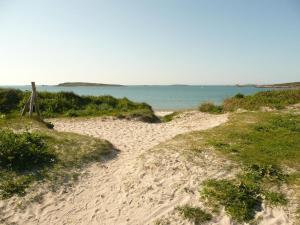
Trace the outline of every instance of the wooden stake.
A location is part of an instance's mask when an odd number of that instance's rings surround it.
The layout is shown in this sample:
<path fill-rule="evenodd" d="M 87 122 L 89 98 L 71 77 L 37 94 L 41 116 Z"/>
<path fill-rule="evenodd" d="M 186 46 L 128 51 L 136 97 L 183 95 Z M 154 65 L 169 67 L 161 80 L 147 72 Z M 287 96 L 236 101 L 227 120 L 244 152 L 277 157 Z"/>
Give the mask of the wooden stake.
<path fill-rule="evenodd" d="M 21 116 L 23 116 L 25 115 L 27 110 L 29 109 L 29 116 L 32 117 L 35 108 L 35 112 L 37 113 L 39 119 L 41 119 L 41 115 L 40 113 L 38 101 L 36 89 L 35 82 L 31 82 L 32 90 L 31 96 L 30 96 L 26 102 L 21 114 Z"/>
<path fill-rule="evenodd" d="M 29 109 L 29 105 L 31 97 L 29 97 L 26 102 L 23 109 L 22 110 L 21 116 L 24 116 L 25 115 L 27 110 Z"/>

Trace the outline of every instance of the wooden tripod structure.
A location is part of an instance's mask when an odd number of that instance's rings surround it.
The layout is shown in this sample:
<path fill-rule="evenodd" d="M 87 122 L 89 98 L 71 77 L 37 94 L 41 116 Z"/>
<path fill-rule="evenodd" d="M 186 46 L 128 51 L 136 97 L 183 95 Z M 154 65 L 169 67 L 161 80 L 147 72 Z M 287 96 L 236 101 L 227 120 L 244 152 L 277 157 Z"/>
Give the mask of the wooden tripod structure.
<path fill-rule="evenodd" d="M 24 116 L 29 109 L 29 116 L 32 117 L 34 110 L 37 113 L 38 119 L 41 119 L 41 116 L 39 108 L 38 99 L 36 89 L 35 82 L 31 82 L 32 90 L 31 96 L 28 99 L 25 104 L 24 108 L 22 109 L 21 116 Z"/>

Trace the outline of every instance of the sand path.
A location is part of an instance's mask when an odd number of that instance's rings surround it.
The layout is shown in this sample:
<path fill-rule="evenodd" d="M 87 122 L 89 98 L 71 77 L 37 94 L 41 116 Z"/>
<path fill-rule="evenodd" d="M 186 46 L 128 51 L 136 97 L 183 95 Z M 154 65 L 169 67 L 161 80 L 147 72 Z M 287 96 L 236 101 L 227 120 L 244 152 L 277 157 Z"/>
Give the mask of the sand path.
<path fill-rule="evenodd" d="M 211 128 L 227 121 L 227 115 L 214 116 L 196 112 L 189 112 L 169 123 L 151 124 L 134 121 L 103 119 L 99 118 L 83 120 L 54 120 L 55 128 L 60 131 L 69 131 L 93 136 L 103 138 L 111 142 L 115 147 L 121 151 L 118 157 L 107 163 L 104 168 L 96 165 L 89 169 L 89 177 L 75 188 L 74 193 L 69 195 L 66 199 L 50 203 L 37 215 L 41 224 L 145 224 L 145 222 L 151 220 L 150 212 L 148 207 L 143 207 L 145 202 L 148 201 L 146 194 L 140 193 L 139 197 L 133 193 L 138 192 L 129 180 L 134 178 L 139 165 L 139 156 L 156 145 L 179 134 L 195 130 L 201 130 Z M 175 200 L 164 209 L 166 210 L 172 207 L 178 202 Z"/>
<path fill-rule="evenodd" d="M 69 131 L 101 138 L 105 139 L 111 142 L 120 152 L 117 157 L 104 164 L 95 164 L 88 168 L 88 175 L 83 177 L 81 181 L 68 193 L 48 193 L 41 204 L 35 203 L 28 206 L 23 213 L 16 213 L 9 218 L 19 224 L 107 224 L 113 225 L 120 224 L 147 224 L 154 221 L 155 218 L 168 212 L 181 202 L 186 200 L 186 196 L 174 196 L 172 185 L 172 179 L 168 182 L 159 184 L 159 180 L 164 180 L 164 177 L 156 177 L 147 178 L 145 172 L 141 170 L 141 161 L 140 156 L 148 150 L 158 144 L 174 137 L 179 134 L 191 131 L 207 129 L 218 125 L 227 121 L 227 115 L 219 115 L 217 116 L 205 114 L 198 112 L 188 112 L 183 114 L 178 118 L 168 123 L 151 124 L 135 121 L 119 120 L 99 118 L 83 119 L 55 119 L 51 121 L 55 124 L 55 128 L 59 131 Z M 158 185 L 154 191 L 154 184 Z M 165 176 L 165 181 L 169 178 Z"/>

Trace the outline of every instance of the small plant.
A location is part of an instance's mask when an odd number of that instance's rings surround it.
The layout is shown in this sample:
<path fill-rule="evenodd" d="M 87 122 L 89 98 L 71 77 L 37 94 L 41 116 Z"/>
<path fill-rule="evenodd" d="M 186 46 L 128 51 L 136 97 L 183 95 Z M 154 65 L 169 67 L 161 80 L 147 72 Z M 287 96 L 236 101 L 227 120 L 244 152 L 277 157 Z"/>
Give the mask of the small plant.
<path fill-rule="evenodd" d="M 224 107 L 215 105 L 212 103 L 206 102 L 208 103 L 202 103 L 199 108 L 200 111 L 202 112 L 206 112 L 216 114 L 222 113 L 223 112 L 223 108 Z"/>
<path fill-rule="evenodd" d="M 267 191 L 268 192 L 264 192 L 265 199 L 267 203 L 273 206 L 283 205 L 287 205 L 288 204 L 288 200 L 284 194 L 282 193 L 275 192 L 271 192 Z"/>
<path fill-rule="evenodd" d="M 243 183 L 236 183 L 232 181 L 226 180 L 208 180 L 204 183 L 204 187 L 202 191 L 202 195 L 210 201 L 217 204 L 224 206 L 226 211 L 232 218 L 238 222 L 248 222 L 254 219 L 255 214 L 257 210 L 260 210 L 262 202 L 261 193 L 259 187 L 255 185 L 247 185 Z"/>
<path fill-rule="evenodd" d="M 287 174 L 286 176 L 279 167 L 275 165 L 261 165 L 253 164 L 246 169 L 246 175 L 251 176 L 255 182 L 258 182 L 262 180 L 262 179 L 266 179 L 270 181 L 278 181 L 278 182 L 282 181 L 286 178 Z"/>
<path fill-rule="evenodd" d="M 26 191 L 25 193 L 26 188 L 28 188 L 30 184 L 33 180 L 33 177 L 29 175 L 25 175 L 17 176 L 15 174 L 9 173 L 9 178 L 7 174 L 2 174 L 0 173 L 1 176 L 0 181 L 0 195 L 3 199 L 12 197 L 12 196 L 16 194 L 20 196 L 21 196 L 25 195 Z"/>
<path fill-rule="evenodd" d="M 171 225 L 170 221 L 166 218 L 159 218 L 161 219 L 157 219 L 154 223 L 154 225 Z"/>
<path fill-rule="evenodd" d="M 184 218 L 194 222 L 196 225 L 200 225 L 212 220 L 212 215 L 206 212 L 200 208 L 198 207 L 194 207 L 187 205 L 179 207 L 176 208 L 176 209 Z"/>

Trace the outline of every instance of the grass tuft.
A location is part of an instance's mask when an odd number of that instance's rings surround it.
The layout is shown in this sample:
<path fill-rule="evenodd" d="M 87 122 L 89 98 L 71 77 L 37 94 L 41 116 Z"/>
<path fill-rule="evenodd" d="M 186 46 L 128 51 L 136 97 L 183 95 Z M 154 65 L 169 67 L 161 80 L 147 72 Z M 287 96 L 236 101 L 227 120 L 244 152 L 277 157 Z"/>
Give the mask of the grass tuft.
<path fill-rule="evenodd" d="M 286 205 L 288 204 L 288 200 L 284 194 L 283 193 L 267 191 L 265 192 L 264 193 L 265 199 L 267 203 L 268 204 L 272 206 Z"/>
<path fill-rule="evenodd" d="M 185 218 L 195 223 L 193 224 L 199 225 L 203 224 L 212 220 L 212 215 L 206 212 L 200 208 L 198 207 L 194 207 L 187 205 L 179 207 L 176 208 L 176 210 Z"/>
<path fill-rule="evenodd" d="M 238 222 L 248 222 L 254 219 L 256 211 L 259 211 L 261 208 L 262 201 L 260 189 L 257 185 L 249 185 L 242 183 L 237 184 L 232 181 L 226 180 L 208 180 L 204 183 L 204 187 L 201 193 L 206 198 L 214 203 L 216 203 L 225 207 L 225 211 L 235 220 Z"/>

